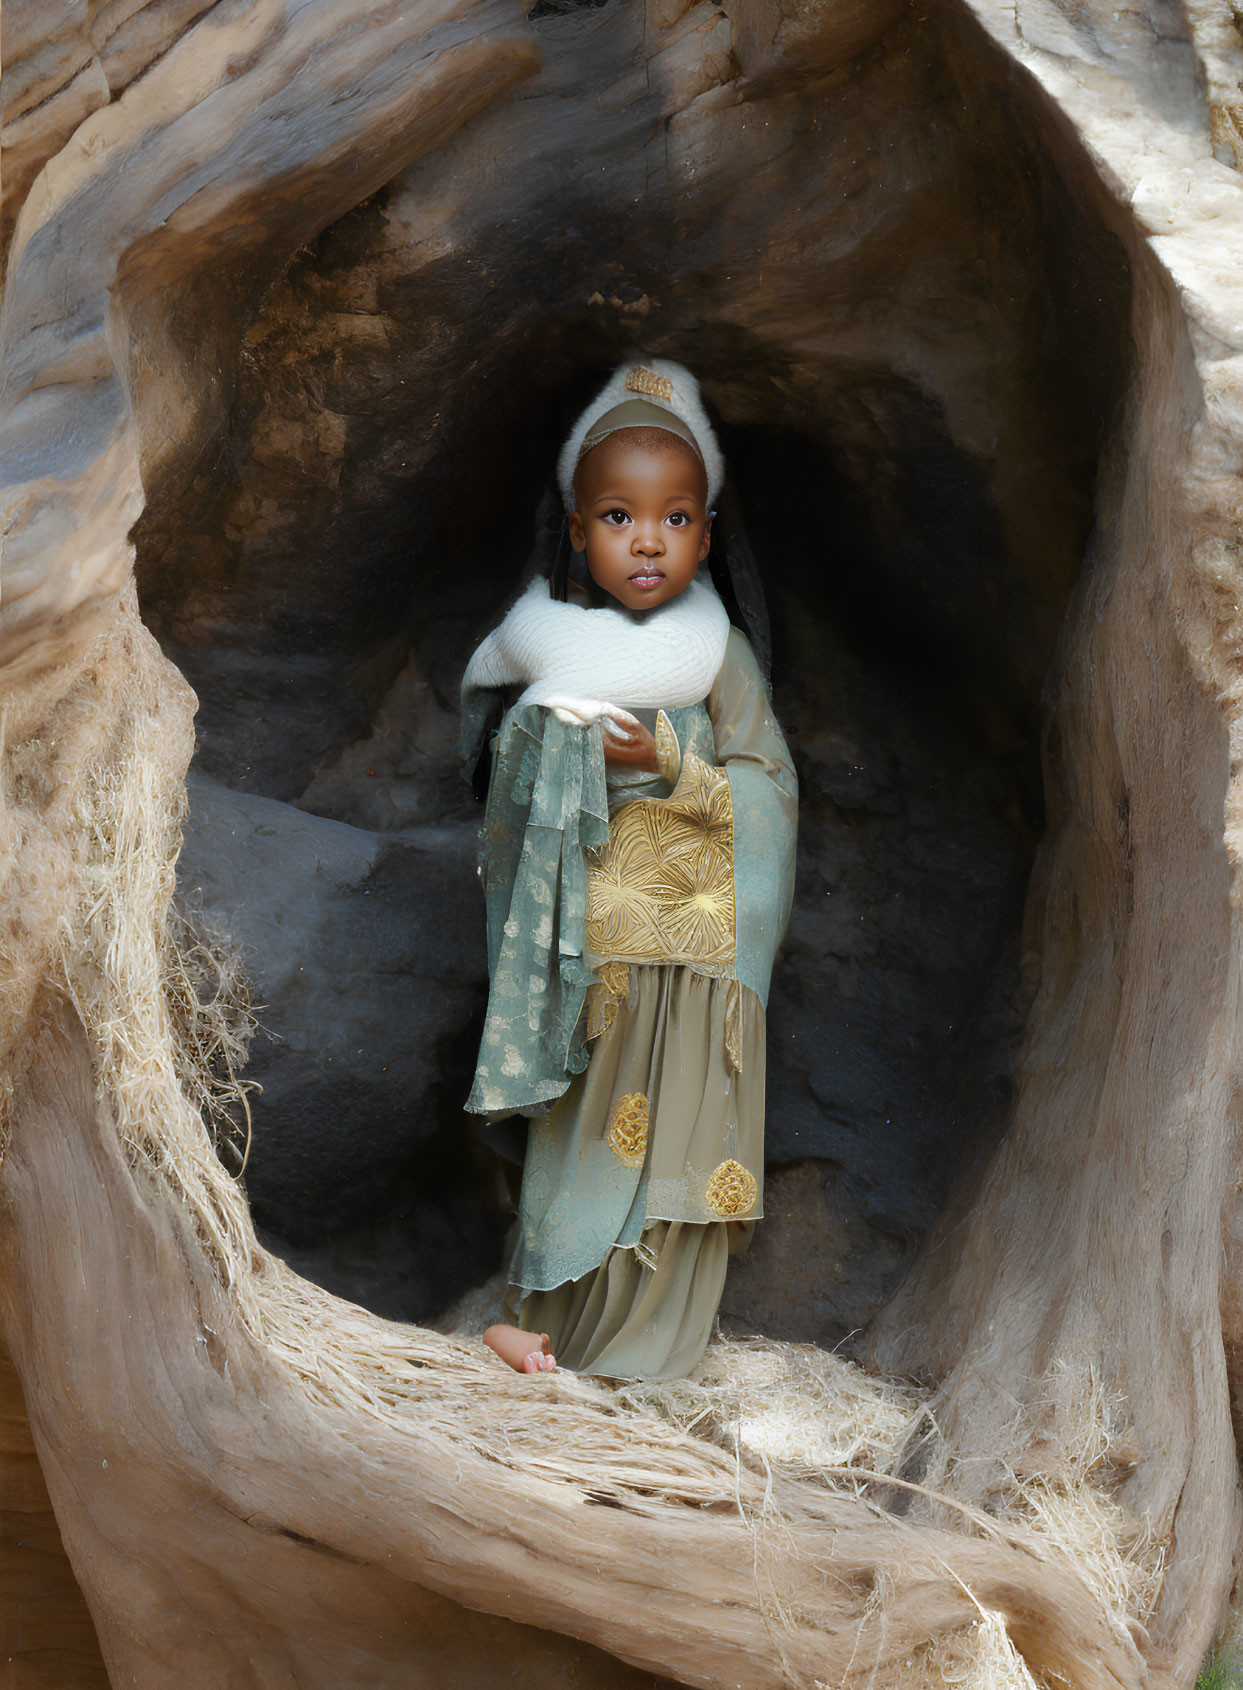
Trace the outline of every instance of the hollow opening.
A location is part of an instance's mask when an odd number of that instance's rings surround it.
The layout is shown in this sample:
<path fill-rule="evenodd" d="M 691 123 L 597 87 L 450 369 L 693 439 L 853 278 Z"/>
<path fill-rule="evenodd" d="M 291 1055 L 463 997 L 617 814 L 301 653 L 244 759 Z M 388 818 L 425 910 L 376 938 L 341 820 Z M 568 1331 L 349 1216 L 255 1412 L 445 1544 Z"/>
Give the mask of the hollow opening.
<path fill-rule="evenodd" d="M 802 780 L 799 890 L 770 1005 L 767 1219 L 727 1289 L 724 1312 L 779 1336 L 835 1342 L 883 1301 L 955 1179 L 1003 1130 L 1026 1011 L 1021 920 L 1041 819 L 1040 691 L 1091 535 L 1096 469 L 1127 374 L 1128 267 L 1086 160 L 1030 85 L 957 12 L 885 13 L 785 76 L 747 80 L 744 40 L 707 4 L 671 20 L 668 41 L 693 41 L 701 88 L 673 52 L 643 63 L 633 15 L 608 6 L 530 14 L 547 56 L 537 92 L 479 120 L 325 231 L 291 266 L 244 331 L 235 402 L 215 459 L 157 489 L 136 534 L 143 613 L 201 698 L 182 891 L 244 954 L 266 1029 L 253 1050 L 255 1141 L 247 1180 L 258 1223 L 303 1272 L 382 1313 L 425 1321 L 498 1268 L 506 1225 L 504 1181 L 462 1116 L 486 993 L 482 906 L 473 869 L 479 810 L 456 766 L 456 694 L 468 652 L 499 616 L 539 540 L 539 512 L 562 433 L 604 371 L 634 347 L 689 363 L 719 416 L 737 515 L 766 583 L 775 702 Z"/>

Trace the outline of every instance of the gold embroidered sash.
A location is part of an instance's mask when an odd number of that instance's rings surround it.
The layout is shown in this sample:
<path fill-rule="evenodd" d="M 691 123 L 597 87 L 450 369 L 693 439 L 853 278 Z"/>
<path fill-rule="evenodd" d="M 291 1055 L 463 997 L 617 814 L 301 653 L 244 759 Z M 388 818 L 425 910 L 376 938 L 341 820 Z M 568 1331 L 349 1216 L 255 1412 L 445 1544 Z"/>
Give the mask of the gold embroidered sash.
<path fill-rule="evenodd" d="M 597 851 L 589 868 L 586 919 L 588 945 L 597 964 L 613 962 L 686 964 L 708 973 L 725 973 L 735 957 L 734 849 L 732 805 L 727 773 L 688 753 L 674 792 L 666 800 L 640 799 L 626 805 L 611 819 L 609 843 Z"/>

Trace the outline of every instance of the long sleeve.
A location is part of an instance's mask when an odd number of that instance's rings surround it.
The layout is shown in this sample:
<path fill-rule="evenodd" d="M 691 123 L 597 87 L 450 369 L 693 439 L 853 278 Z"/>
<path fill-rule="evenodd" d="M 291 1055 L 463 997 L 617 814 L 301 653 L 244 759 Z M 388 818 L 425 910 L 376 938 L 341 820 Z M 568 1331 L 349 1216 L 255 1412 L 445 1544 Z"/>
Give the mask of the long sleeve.
<path fill-rule="evenodd" d="M 707 703 L 715 738 L 717 761 L 728 775 L 733 812 L 736 949 L 736 976 L 766 1004 L 774 958 L 789 919 L 793 899 L 798 794 L 797 777 L 751 648 L 744 635 L 735 628 L 729 636 L 725 658 Z"/>

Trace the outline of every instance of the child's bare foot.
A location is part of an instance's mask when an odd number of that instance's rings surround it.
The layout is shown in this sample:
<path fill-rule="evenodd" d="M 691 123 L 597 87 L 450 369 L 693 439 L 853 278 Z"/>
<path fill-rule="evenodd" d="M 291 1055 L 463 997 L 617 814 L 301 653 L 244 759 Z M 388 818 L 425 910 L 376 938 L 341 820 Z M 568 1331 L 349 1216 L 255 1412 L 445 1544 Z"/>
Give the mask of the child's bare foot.
<path fill-rule="evenodd" d="M 550 1372 L 556 1370 L 556 1362 L 551 1350 L 549 1337 L 547 1333 L 536 1335 L 511 1325 L 498 1324 L 489 1327 L 483 1334 L 483 1340 L 500 1358 L 517 1371 L 525 1373 Z"/>

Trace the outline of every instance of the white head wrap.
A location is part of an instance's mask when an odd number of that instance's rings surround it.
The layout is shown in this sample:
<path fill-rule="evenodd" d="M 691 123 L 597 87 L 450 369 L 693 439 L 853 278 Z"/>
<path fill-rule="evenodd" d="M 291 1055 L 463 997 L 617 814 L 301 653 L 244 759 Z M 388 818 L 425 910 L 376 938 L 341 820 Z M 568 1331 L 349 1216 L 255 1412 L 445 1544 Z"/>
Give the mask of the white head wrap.
<path fill-rule="evenodd" d="M 713 506 L 724 478 L 723 457 L 702 401 L 697 380 L 684 366 L 669 360 L 657 359 L 640 362 L 636 359 L 620 365 L 571 430 L 558 458 L 558 482 L 567 511 L 577 507 L 572 478 L 585 448 L 589 449 L 616 429 L 639 426 L 665 428 L 696 448 L 703 462 L 707 479 L 707 506 Z"/>

